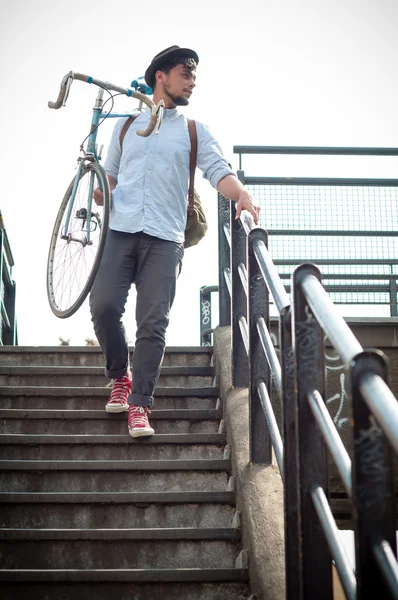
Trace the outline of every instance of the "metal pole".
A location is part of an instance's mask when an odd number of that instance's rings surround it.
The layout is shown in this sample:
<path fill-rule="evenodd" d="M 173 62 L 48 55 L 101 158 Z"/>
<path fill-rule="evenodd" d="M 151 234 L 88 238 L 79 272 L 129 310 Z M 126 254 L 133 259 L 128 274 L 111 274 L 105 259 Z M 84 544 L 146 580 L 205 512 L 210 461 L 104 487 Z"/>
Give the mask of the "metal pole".
<path fill-rule="evenodd" d="M 392 449 L 384 433 L 362 396 L 361 381 L 365 374 L 374 373 L 387 382 L 387 360 L 380 350 L 370 349 L 359 354 L 353 359 L 351 369 L 352 397 L 352 416 L 350 423 L 354 441 L 353 465 L 353 489 L 355 545 L 356 554 L 357 600 L 373 600 L 377 597 L 389 598 L 388 584 L 382 574 L 375 555 L 375 549 L 379 540 L 386 540 L 396 555 L 396 542 L 395 527 L 396 521 L 394 479 Z"/>
<path fill-rule="evenodd" d="M 250 462 L 255 464 L 259 463 L 272 464 L 272 453 L 270 432 L 261 402 L 258 388 L 260 380 L 264 380 L 270 396 L 270 370 L 257 329 L 257 322 L 261 317 L 265 327 L 269 329 L 269 295 L 267 287 L 261 273 L 253 251 L 253 241 L 261 238 L 267 246 L 267 234 L 265 230 L 259 228 L 251 231 L 248 238 L 247 253 L 248 253 L 247 268 L 248 293 L 249 351 L 249 371 L 250 443 Z"/>
<path fill-rule="evenodd" d="M 339 532 L 330 507 L 329 503 L 326 498 L 324 492 L 320 486 L 314 485 L 312 488 L 312 496 L 317 513 L 328 540 L 329 546 L 337 568 L 341 582 L 348 600 L 356 600 L 356 580 L 343 544 L 339 536 Z"/>
<path fill-rule="evenodd" d="M 285 550 L 286 600 L 297 600 L 301 598 L 302 585 L 301 580 L 301 535 L 299 519 L 300 515 L 299 505 L 300 501 L 298 471 L 297 408 L 296 385 L 294 357 L 292 342 L 292 326 L 291 309 L 290 304 L 281 311 L 279 333 L 281 348 L 282 385 L 283 426 L 284 454 L 284 504 Z"/>
<path fill-rule="evenodd" d="M 246 261 L 246 251 L 247 237 L 240 221 L 235 219 L 236 213 L 236 208 L 235 203 L 231 203 L 231 212 L 230 216 L 231 220 L 230 228 L 231 232 L 231 280 L 232 286 L 231 301 L 232 329 L 232 381 L 234 387 L 248 387 L 248 358 L 244 342 L 241 334 L 239 322 L 242 316 L 247 321 L 247 301 L 246 292 L 243 287 L 239 273 L 239 266 Z"/>
<path fill-rule="evenodd" d="M 390 317 L 394 317 L 398 316 L 397 303 L 397 280 L 395 279 L 390 279 Z"/>
<path fill-rule="evenodd" d="M 230 224 L 231 201 L 218 193 L 218 237 L 219 259 L 219 326 L 231 326 L 231 298 L 225 278 L 224 274 L 225 270 L 230 268 L 231 256 L 230 245 L 225 233 L 225 229 L 227 226 L 229 231 Z"/>
<path fill-rule="evenodd" d="M 304 283 L 307 278 L 314 277 L 320 280 L 320 272 L 314 265 L 304 264 L 295 270 L 293 276 L 294 340 L 297 380 L 299 470 L 302 547 L 302 571 L 303 599 L 308 600 L 332 600 L 333 595 L 331 558 L 329 548 L 311 496 L 311 486 L 315 484 L 320 486 L 328 497 L 327 449 L 322 435 L 318 427 L 307 398 L 308 393 L 317 390 L 324 401 L 325 395 L 324 352 L 324 337 L 322 329 L 311 310 L 303 291 Z"/>
<path fill-rule="evenodd" d="M 211 293 L 218 290 L 218 286 L 202 286 L 200 289 L 200 345 L 205 346 L 210 346 L 212 341 L 212 314 L 211 297 Z"/>

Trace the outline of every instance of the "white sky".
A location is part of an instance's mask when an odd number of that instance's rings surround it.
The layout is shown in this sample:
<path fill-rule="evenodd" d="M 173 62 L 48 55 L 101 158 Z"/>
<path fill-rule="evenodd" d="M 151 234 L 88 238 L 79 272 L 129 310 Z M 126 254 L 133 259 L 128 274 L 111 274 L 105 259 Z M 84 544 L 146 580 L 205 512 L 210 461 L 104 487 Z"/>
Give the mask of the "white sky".
<path fill-rule="evenodd" d="M 24 345 L 57 345 L 59 335 L 78 345 L 93 334 L 87 303 L 70 319 L 60 320 L 53 316 L 47 302 L 45 281 L 48 246 L 54 219 L 68 182 L 72 179 L 80 144 L 88 131 L 96 88 L 75 81 L 66 108 L 50 111 L 46 103 L 57 98 L 61 78 L 72 69 L 128 87 L 133 78 L 142 75 L 155 53 L 173 44 L 195 48 L 200 57 L 196 89 L 186 114 L 207 124 L 222 146 L 228 159 L 237 167 L 237 157 L 232 154 L 233 145 L 285 145 L 398 146 L 398 35 L 398 2 L 394 0 L 248 0 L 244 2 L 215 0 L 139 3 L 122 0 L 87 2 L 72 0 L 63 3 L 52 0 L 16 0 L 0 3 L 0 70 L 2 89 L 0 100 L 0 162 L 2 173 L 2 191 L 0 203 L 15 262 L 13 275 L 17 285 L 19 344 Z M 170 345 L 199 344 L 199 287 L 218 284 L 216 224 L 216 192 L 197 174 L 196 187 L 203 198 L 210 222 L 210 232 L 198 247 L 187 250 L 166 341 Z M 249 175 L 312 175 L 321 174 L 364 175 L 381 161 L 365 159 L 365 173 L 353 171 L 352 159 L 305 159 L 256 159 L 247 157 L 243 164 Z M 125 320 L 130 339 L 134 341 L 134 293 L 130 295 Z M 107 145 L 114 121 L 103 125 L 97 140 Z M 396 176 L 396 159 L 384 162 L 382 176 Z M 132 108 L 132 102 L 126 98 L 115 106 L 120 110 Z M 266 208 L 262 221 L 266 227 Z"/>

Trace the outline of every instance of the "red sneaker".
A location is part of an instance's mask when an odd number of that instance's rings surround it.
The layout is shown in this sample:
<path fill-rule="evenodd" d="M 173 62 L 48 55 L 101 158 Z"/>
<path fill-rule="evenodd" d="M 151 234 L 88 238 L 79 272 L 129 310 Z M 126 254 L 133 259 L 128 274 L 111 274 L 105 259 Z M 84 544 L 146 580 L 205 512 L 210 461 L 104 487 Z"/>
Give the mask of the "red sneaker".
<path fill-rule="evenodd" d="M 128 420 L 128 425 L 129 433 L 133 438 L 143 436 L 150 436 L 154 434 L 154 429 L 150 427 L 148 419 L 148 413 L 150 412 L 147 407 L 130 405 L 129 409 Z"/>
<path fill-rule="evenodd" d="M 112 380 L 112 391 L 109 399 L 105 407 L 106 412 L 111 413 L 120 413 L 129 410 L 128 397 L 131 392 L 132 380 L 130 371 L 124 377 Z"/>

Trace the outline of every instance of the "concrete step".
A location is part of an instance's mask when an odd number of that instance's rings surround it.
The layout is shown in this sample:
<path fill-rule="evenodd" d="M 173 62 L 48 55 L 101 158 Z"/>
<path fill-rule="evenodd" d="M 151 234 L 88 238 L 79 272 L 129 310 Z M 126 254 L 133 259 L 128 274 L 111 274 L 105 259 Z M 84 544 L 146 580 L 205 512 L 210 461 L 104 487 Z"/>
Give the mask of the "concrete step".
<path fill-rule="evenodd" d="M 0 504 L 5 503 L 59 503 L 107 503 L 111 502 L 118 503 L 135 503 L 146 504 L 155 503 L 159 504 L 194 503 L 199 503 L 203 502 L 212 503 L 234 503 L 235 499 L 235 493 L 230 491 L 206 492 L 201 491 L 167 492 L 123 492 L 117 491 L 115 492 L 22 492 L 0 492 Z"/>
<path fill-rule="evenodd" d="M 250 592 L 246 583 L 248 579 L 248 571 L 239 569 L 182 569 L 165 571 L 153 570 L 101 571 L 53 571 L 0 571 L 0 581 L 7 582 L 12 581 L 16 583 L 5 583 L 1 584 L 2 600 L 108 600 L 113 597 L 119 600 L 169 600 L 173 599 L 196 600 L 248 600 Z M 41 583 L 51 577 L 52 583 Z"/>
<path fill-rule="evenodd" d="M 167 348 L 150 420 L 157 434 L 149 438 L 134 440 L 127 433 L 127 414 L 107 415 L 103 409 L 110 392 L 103 374 L 103 354 L 98 348 L 0 348 L 0 550 L 1 561 L 0 588 L 2 599 L 57 600 L 108 600 L 112 595 L 120 600 L 150 600 L 184 598 L 191 600 L 245 600 L 249 599 L 248 572 L 237 559 L 240 551 L 240 531 L 235 528 L 235 493 L 229 483 L 230 455 L 223 430 L 210 348 Z"/>
<path fill-rule="evenodd" d="M 156 444 L 225 444 L 226 439 L 224 434 L 156 434 L 149 437 L 132 439 L 129 434 L 121 435 L 95 435 L 91 434 L 73 435 L 69 435 L 11 434 L 4 434 L 0 435 L 0 445 L 15 444 L 110 444 L 121 443 L 138 444 L 142 446 Z"/>
<path fill-rule="evenodd" d="M 4 409 L 60 409 L 73 410 L 80 409 L 93 410 L 103 408 L 110 394 L 110 388 L 90 387 L 76 387 L 12 386 L 0 386 L 0 407 Z M 157 409 L 214 409 L 219 392 L 217 387 L 191 388 L 182 388 L 160 387 L 155 390 L 155 404 Z"/>
<path fill-rule="evenodd" d="M 98 540 L 44 540 L 0 541 L 0 554 L 2 558 L 2 569 L 151 569 L 155 564 L 157 569 L 186 568 L 233 568 L 239 552 L 239 545 L 236 541 L 210 540 L 156 540 L 147 539 L 143 540 L 115 539 L 111 537 Z"/>
<path fill-rule="evenodd" d="M 104 367 L 104 357 L 99 347 L 67 346 L 44 347 L 26 346 L 2 346 L 0 349 L 0 363 L 3 365 L 22 365 L 63 366 L 93 366 Z M 189 365 L 202 366 L 206 366 L 210 365 L 213 352 L 212 347 L 167 347 L 163 362 L 163 366 L 185 366 Z M 133 354 L 134 348 L 130 346 L 130 354 Z"/>
<path fill-rule="evenodd" d="M 186 490 L 215 492 L 225 490 L 228 482 L 229 461 L 91 461 L 15 461 L 0 461 L 0 489 L 9 492 L 111 492 L 116 489 L 120 492 L 173 492 Z"/>
<path fill-rule="evenodd" d="M 54 367 L 23 365 L 0 365 L 0 386 L 45 386 L 104 387 L 110 382 L 104 375 L 104 367 L 90 366 L 52 366 Z M 212 387 L 215 373 L 213 367 L 207 366 L 166 366 L 162 367 L 158 386 L 165 387 Z"/>
<path fill-rule="evenodd" d="M 96 471 L 148 472 L 203 471 L 219 472 L 230 470 L 231 464 L 230 459 L 222 459 L 218 460 L 165 460 L 161 461 L 157 460 L 152 461 L 150 460 L 96 460 L 90 461 L 74 460 L 62 460 L 58 461 L 50 460 L 0 460 L 0 472 L 10 472 L 14 473 L 18 471 L 28 472 L 32 471 L 49 472 L 55 471 L 59 472 L 64 471 L 83 471 L 87 472 Z"/>
<path fill-rule="evenodd" d="M 70 541 L 74 540 L 107 541 L 115 540 L 146 541 L 206 540 L 239 541 L 242 533 L 236 528 L 200 528 L 191 527 L 187 528 L 108 528 L 86 529 L 81 528 L 71 529 L 44 529 L 32 528 L 28 529 L 0 528 L 0 541 L 56 541 L 63 540 Z"/>
<path fill-rule="evenodd" d="M 0 422 L 0 433 L 23 434 L 64 434 L 67 432 L 71 434 L 88 434 L 92 433 L 110 435 L 120 435 L 127 432 L 127 411 L 123 416 L 117 419 L 107 419 L 106 417 L 101 420 L 96 420 L 93 426 L 92 422 L 75 420 L 71 421 L 61 420 L 54 420 L 36 421 L 26 419 L 22 421 L 8 421 Z M 218 433 L 219 421 L 207 421 L 203 420 L 199 421 L 185 420 L 155 420 L 150 416 L 150 422 L 156 433 L 163 434 L 182 433 L 180 434 L 201 433 Z"/>
<path fill-rule="evenodd" d="M 168 503 L 159 501 L 159 495 L 152 495 L 152 503 L 134 502 L 135 496 L 123 494 L 122 500 L 118 502 L 118 497 L 111 494 L 85 494 L 83 498 L 81 494 L 66 495 L 62 494 L 14 494 L 0 495 L 0 527 L 27 529 L 33 528 L 60 529 L 133 528 L 162 528 L 193 527 L 197 528 L 222 527 L 227 528 L 231 527 L 235 512 L 233 492 L 225 492 L 221 498 L 219 495 L 190 494 L 191 503 L 177 502 Z M 184 499 L 189 498 L 186 493 Z M 210 501 L 215 497 L 217 501 Z M 176 499 L 175 494 L 172 499 Z"/>
<path fill-rule="evenodd" d="M 158 441 L 159 435 L 154 434 L 155 443 L 142 443 L 134 442 L 130 436 L 124 435 L 111 436 L 117 440 L 106 444 L 99 441 L 92 443 L 71 443 L 55 441 L 51 443 L 37 443 L 37 437 L 33 434 L 27 443 L 17 443 L 21 440 L 26 436 L 13 436 L 10 443 L 2 443 L 2 438 L 0 434 L 0 459 L 17 460 L 126 460 L 135 460 L 146 459 L 150 460 L 201 459 L 219 459 L 223 457 L 225 445 L 225 439 L 224 435 L 218 436 L 219 442 L 205 443 L 196 443 L 191 440 L 187 439 L 187 443 L 163 443 Z M 171 434 L 167 438 L 174 438 Z M 72 436 L 75 441 L 77 436 Z"/>
<path fill-rule="evenodd" d="M 108 414 L 103 410 L 86 410 L 82 409 L 77 411 L 59 410 L 34 410 L 0 409 L 0 433 L 25 434 L 90 434 L 121 434 L 126 433 L 127 421 L 127 412 L 120 414 Z M 192 409 L 184 410 L 152 410 L 150 417 L 150 421 L 157 433 L 217 433 L 222 411 L 214 409 L 200 411 Z"/>

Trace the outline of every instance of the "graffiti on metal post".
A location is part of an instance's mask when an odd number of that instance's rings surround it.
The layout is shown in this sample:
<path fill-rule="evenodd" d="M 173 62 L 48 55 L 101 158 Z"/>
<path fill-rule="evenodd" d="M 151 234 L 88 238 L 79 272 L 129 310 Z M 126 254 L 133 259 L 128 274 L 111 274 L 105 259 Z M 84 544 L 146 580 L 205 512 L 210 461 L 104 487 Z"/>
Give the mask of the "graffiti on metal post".
<path fill-rule="evenodd" d="M 346 377 L 345 373 L 341 373 L 339 378 L 340 388 L 339 393 L 334 394 L 334 395 L 326 400 L 326 403 L 330 410 L 334 410 L 334 407 L 338 404 L 337 412 L 333 415 L 333 421 L 338 429 L 342 429 L 348 422 L 348 418 L 341 416 L 343 412 L 348 395 L 345 387 Z M 332 355 L 325 353 L 325 361 L 326 371 L 335 371 L 344 370 L 345 366 L 341 363 L 341 359 L 338 354 Z M 334 364 L 328 364 L 329 362 Z"/>
<path fill-rule="evenodd" d="M 317 338 L 317 333 L 315 328 L 316 322 L 308 306 L 305 306 L 305 312 L 308 318 L 303 322 L 297 322 L 296 327 L 296 333 L 299 349 L 300 347 L 300 358 L 298 366 L 298 375 L 309 382 L 317 375 L 316 361 L 318 349 Z"/>
<path fill-rule="evenodd" d="M 265 283 L 261 274 L 257 274 L 251 278 L 250 291 L 251 293 L 253 317 L 255 321 L 261 316 L 263 316 L 264 308 Z"/>
<path fill-rule="evenodd" d="M 382 517 L 390 495 L 387 479 L 388 473 L 388 466 L 386 462 L 385 441 L 383 432 L 372 415 L 369 419 L 371 424 L 369 428 L 365 430 L 360 430 L 359 437 L 355 440 L 357 468 L 360 476 L 359 486 L 357 486 L 358 500 L 364 507 L 368 509 L 377 506 L 378 514 L 378 518 Z"/>
<path fill-rule="evenodd" d="M 290 404 L 295 398 L 295 390 L 294 367 L 294 355 L 293 348 L 290 346 L 283 351 L 283 358 L 285 373 L 286 374 L 285 381 L 286 386 L 284 391 L 286 400 L 286 403 Z"/>
<path fill-rule="evenodd" d="M 207 301 L 202 301 L 202 324 L 207 326 L 210 322 L 210 301 L 206 300 Z"/>
<path fill-rule="evenodd" d="M 219 197 L 219 214 L 222 219 L 225 220 L 229 221 L 230 217 L 230 213 L 231 201 L 223 196 L 221 194 Z"/>

